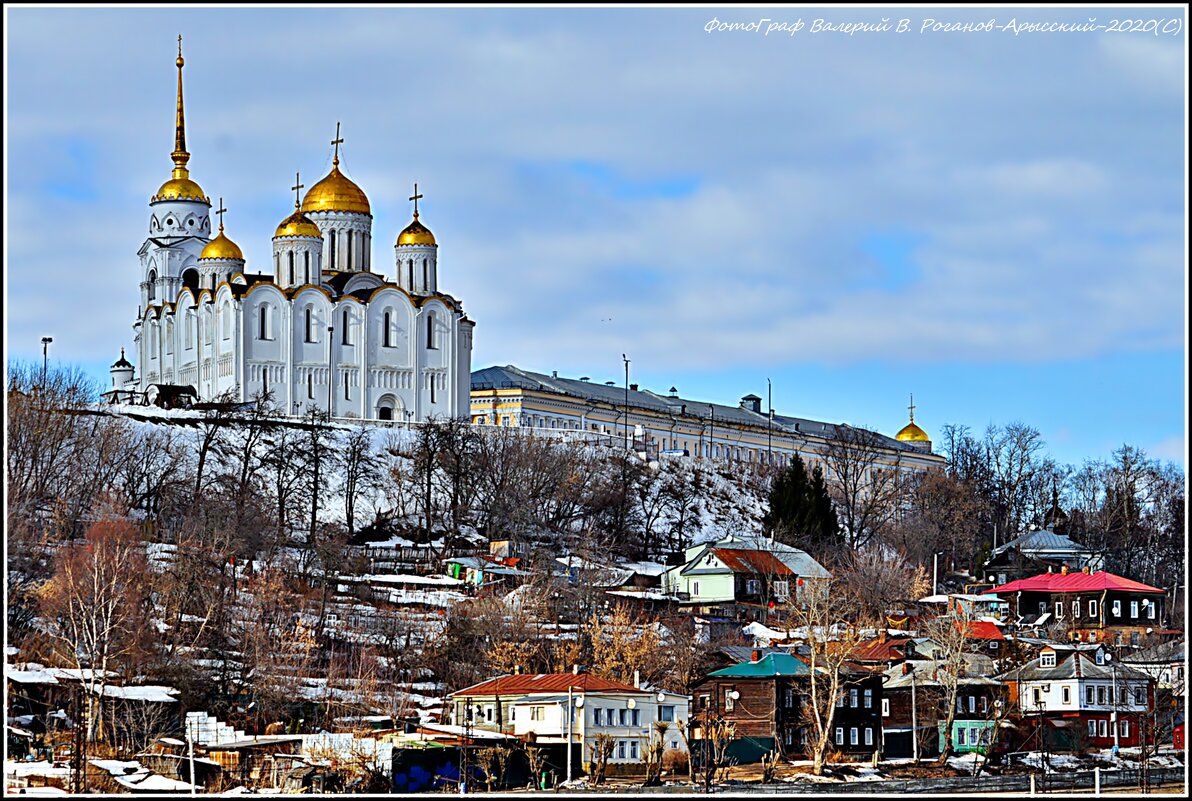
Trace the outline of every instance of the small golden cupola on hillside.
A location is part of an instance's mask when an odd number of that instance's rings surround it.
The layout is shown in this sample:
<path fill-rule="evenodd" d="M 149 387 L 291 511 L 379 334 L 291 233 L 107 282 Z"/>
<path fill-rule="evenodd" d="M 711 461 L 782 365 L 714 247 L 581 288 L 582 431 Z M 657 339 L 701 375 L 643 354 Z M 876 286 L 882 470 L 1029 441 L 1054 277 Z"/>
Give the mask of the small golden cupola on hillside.
<path fill-rule="evenodd" d="M 909 423 L 898 432 L 895 437 L 896 441 L 907 443 L 916 448 L 930 451 L 931 441 L 927 433 L 915 423 L 914 418 L 915 406 L 912 393 L 909 407 Z"/>

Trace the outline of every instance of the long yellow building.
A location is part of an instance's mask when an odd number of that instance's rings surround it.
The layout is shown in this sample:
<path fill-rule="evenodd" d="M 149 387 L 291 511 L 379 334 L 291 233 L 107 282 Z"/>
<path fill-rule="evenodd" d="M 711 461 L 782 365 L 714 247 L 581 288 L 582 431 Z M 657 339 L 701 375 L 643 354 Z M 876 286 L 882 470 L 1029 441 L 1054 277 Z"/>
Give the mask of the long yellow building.
<path fill-rule="evenodd" d="M 761 398 L 747 394 L 736 407 L 681 398 L 673 388 L 664 396 L 632 384 L 627 387 L 530 372 L 513 366 L 495 366 L 472 372 L 471 415 L 473 424 L 564 432 L 568 431 L 606 438 L 609 442 L 630 444 L 638 451 L 702 457 L 736 462 L 785 464 L 797 453 L 811 466 L 823 463 L 832 442 L 855 430 L 848 426 L 776 414 L 771 417 L 761 409 Z M 912 410 L 911 422 L 893 437 L 877 434 L 871 440 L 881 452 L 878 462 L 903 470 L 942 470 L 946 460 L 932 452 L 929 436 L 914 422 Z"/>

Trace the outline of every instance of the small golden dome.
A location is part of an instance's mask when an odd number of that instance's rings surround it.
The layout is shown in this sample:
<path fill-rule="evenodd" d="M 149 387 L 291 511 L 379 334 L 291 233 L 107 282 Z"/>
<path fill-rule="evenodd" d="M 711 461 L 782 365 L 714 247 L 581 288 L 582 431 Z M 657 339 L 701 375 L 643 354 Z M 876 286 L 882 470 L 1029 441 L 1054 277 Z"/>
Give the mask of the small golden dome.
<path fill-rule="evenodd" d="M 370 204 L 364 192 L 353 182 L 341 173 L 336 159 L 333 163 L 333 169 L 327 176 L 318 182 L 306 193 L 301 206 L 302 212 L 349 212 L 365 214 L 371 214 Z"/>
<path fill-rule="evenodd" d="M 151 202 L 171 200 L 186 200 L 204 202 L 209 202 L 202 189 L 198 184 L 186 177 L 173 177 L 164 183 L 152 197 Z"/>
<path fill-rule="evenodd" d="M 283 237 L 302 237 L 321 238 L 321 232 L 317 225 L 300 210 L 296 209 L 292 214 L 280 223 L 276 230 L 274 238 Z"/>
<path fill-rule="evenodd" d="M 896 440 L 904 442 L 930 442 L 929 435 L 913 422 L 912 421 L 895 435 Z"/>
<path fill-rule="evenodd" d="M 436 243 L 433 233 L 420 222 L 416 214 L 414 219 L 411 224 L 404 229 L 399 235 L 396 244 L 400 246 L 405 245 L 435 245 Z"/>
<path fill-rule="evenodd" d="M 200 260 L 217 259 L 244 261 L 244 257 L 240 248 L 224 234 L 222 224 L 218 236 L 205 246 L 200 255 Z"/>

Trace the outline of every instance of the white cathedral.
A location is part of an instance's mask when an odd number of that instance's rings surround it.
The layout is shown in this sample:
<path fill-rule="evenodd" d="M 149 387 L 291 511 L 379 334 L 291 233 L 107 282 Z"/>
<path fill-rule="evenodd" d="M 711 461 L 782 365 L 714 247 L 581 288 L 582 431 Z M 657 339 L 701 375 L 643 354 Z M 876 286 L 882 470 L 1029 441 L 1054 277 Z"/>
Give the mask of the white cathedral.
<path fill-rule="evenodd" d="M 190 394 L 205 402 L 227 397 L 246 402 L 266 391 L 283 412 L 297 416 L 316 408 L 336 416 L 400 421 L 469 416 L 470 370 L 473 326 L 458 300 L 438 290 L 437 242 L 419 219 L 415 184 L 413 221 L 395 238 L 395 283 L 372 269 L 372 211 L 365 193 L 340 171 L 338 124 L 331 172 L 297 200 L 302 183 L 295 182 L 295 209 L 274 231 L 271 269 L 262 275 L 247 271 L 242 250 L 224 233 L 222 201 L 218 234 L 212 239 L 211 201 L 189 175 L 185 135 L 181 44 L 179 40 L 176 130 L 172 175 L 150 199 L 149 235 L 138 252 L 141 261 L 140 310 L 133 330 L 140 375 L 123 355 L 113 366 L 110 399 L 151 399 L 165 392 Z"/>

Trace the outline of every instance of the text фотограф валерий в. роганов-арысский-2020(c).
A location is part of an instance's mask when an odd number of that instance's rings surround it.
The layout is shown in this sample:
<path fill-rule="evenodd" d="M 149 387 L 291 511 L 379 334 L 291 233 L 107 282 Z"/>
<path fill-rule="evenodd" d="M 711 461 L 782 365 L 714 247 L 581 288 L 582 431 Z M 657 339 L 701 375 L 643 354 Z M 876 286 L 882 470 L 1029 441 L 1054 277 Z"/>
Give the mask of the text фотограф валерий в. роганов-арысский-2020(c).
<path fill-rule="evenodd" d="M 834 21 L 821 18 L 787 21 L 764 18 L 748 21 L 724 21 L 714 17 L 703 26 L 706 33 L 746 33 L 763 35 L 782 34 L 792 37 L 798 34 L 842 34 L 847 35 L 883 33 L 1009 33 L 1015 36 L 1026 33 L 1131 33 L 1176 36 L 1183 32 L 1183 18 L 1114 18 L 1103 20 L 1093 17 L 1078 21 L 1023 20 L 1013 17 L 1003 22 L 994 17 L 984 20 L 940 20 L 933 18 L 923 18 L 917 21 L 910 18 L 895 19 L 884 17 L 876 21 Z"/>

